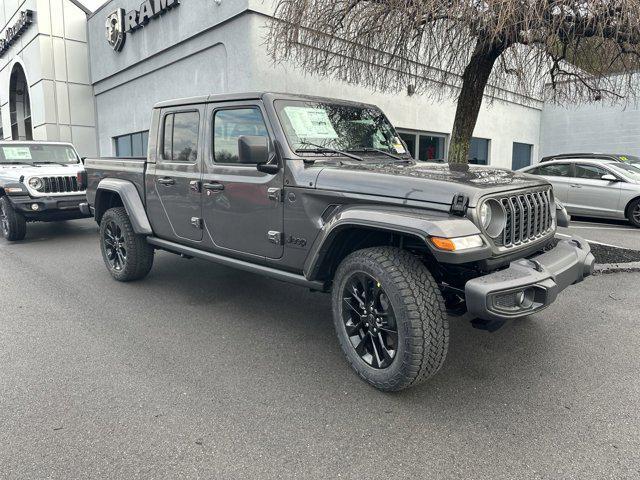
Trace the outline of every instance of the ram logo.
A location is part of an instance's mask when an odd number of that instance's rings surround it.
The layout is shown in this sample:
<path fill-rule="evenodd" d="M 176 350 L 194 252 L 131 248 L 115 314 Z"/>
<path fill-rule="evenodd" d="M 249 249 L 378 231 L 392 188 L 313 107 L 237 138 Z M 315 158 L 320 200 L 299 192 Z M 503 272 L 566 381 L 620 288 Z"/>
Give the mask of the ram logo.
<path fill-rule="evenodd" d="M 116 52 L 121 51 L 124 45 L 126 37 L 125 36 L 124 25 L 125 9 L 120 8 L 110 14 L 107 18 L 105 26 L 106 28 L 106 37 L 109 44 Z"/>

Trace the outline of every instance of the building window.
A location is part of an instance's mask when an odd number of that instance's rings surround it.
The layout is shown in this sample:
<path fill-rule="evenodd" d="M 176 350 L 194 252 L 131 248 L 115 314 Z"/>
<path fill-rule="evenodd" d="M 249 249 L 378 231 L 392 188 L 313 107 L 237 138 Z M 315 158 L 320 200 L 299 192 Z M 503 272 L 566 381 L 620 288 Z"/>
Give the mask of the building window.
<path fill-rule="evenodd" d="M 447 136 L 442 134 L 423 132 L 414 132 L 402 131 L 398 133 L 407 146 L 409 152 L 414 159 L 422 161 L 444 161 L 446 157 L 446 152 Z"/>
<path fill-rule="evenodd" d="M 116 157 L 142 157 L 146 156 L 148 141 L 148 131 L 140 132 L 114 137 L 115 148 L 116 152 Z"/>
<path fill-rule="evenodd" d="M 532 146 L 533 145 L 515 142 L 513 143 L 512 160 L 512 170 L 518 170 L 527 166 L 531 165 L 532 155 Z"/>
<path fill-rule="evenodd" d="M 469 163 L 473 164 L 484 165 L 489 165 L 489 147 L 490 141 L 489 139 L 485 139 L 473 137 L 471 140 L 468 159 Z"/>

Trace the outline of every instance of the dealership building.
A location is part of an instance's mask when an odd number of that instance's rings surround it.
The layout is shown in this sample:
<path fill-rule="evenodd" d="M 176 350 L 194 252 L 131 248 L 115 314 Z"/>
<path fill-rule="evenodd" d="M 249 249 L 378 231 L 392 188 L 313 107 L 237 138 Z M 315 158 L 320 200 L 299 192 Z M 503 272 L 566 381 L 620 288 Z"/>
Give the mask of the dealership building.
<path fill-rule="evenodd" d="M 90 14 L 76 0 L 2 0 L 0 42 L 0 69 L 1 137 L 72 141 L 83 155 L 122 156 L 143 156 L 147 144 L 151 108 L 155 103 L 171 98 L 245 91 L 279 91 L 357 100 L 379 105 L 399 130 L 415 158 L 424 160 L 445 158 L 455 112 L 455 103 L 451 100 L 434 101 L 418 94 L 410 95 L 411 87 L 400 93 L 385 94 L 314 75 L 289 65 L 274 65 L 266 52 L 265 34 L 275 1 L 263 0 L 110 0 Z M 498 91 L 484 102 L 471 146 L 473 161 L 502 167 L 523 166 L 538 158 L 543 149 L 540 145 L 545 106 L 541 98 L 525 98 L 508 91 Z"/>

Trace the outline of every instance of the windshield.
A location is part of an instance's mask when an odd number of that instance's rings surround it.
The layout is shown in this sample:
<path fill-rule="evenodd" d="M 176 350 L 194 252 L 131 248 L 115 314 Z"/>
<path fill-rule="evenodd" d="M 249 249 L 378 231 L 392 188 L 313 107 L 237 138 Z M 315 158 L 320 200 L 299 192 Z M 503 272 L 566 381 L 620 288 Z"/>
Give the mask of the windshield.
<path fill-rule="evenodd" d="M 9 164 L 34 164 L 47 163 L 70 164 L 77 164 L 79 160 L 73 148 L 67 145 L 41 144 L 26 144 L 6 145 L 0 145 L 0 163 Z"/>
<path fill-rule="evenodd" d="M 618 163 L 610 163 L 609 166 L 616 170 L 619 173 L 635 181 L 640 181 L 640 168 L 632 164 Z"/>
<path fill-rule="evenodd" d="M 621 162 L 624 162 L 630 164 L 640 164 L 640 158 L 630 155 L 621 155 L 617 157 Z"/>
<path fill-rule="evenodd" d="M 289 144 L 296 153 L 317 152 L 324 149 L 348 152 L 384 152 L 388 154 L 405 154 L 406 150 L 395 130 L 380 110 L 373 107 L 314 101 L 275 101 L 276 110 Z"/>

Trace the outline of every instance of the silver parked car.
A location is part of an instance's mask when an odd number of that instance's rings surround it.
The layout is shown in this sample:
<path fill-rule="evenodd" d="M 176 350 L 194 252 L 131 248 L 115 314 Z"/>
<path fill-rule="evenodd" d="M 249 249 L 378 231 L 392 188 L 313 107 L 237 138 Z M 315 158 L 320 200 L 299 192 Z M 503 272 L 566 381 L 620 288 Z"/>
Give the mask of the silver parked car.
<path fill-rule="evenodd" d="M 555 198 L 563 203 L 570 214 L 580 216 L 615 219 L 626 219 L 636 227 L 640 227 L 640 168 L 630 164 L 612 160 L 580 158 L 565 158 L 567 159 L 549 161 L 523 168 L 519 171 L 544 177 L 553 185 Z"/>

